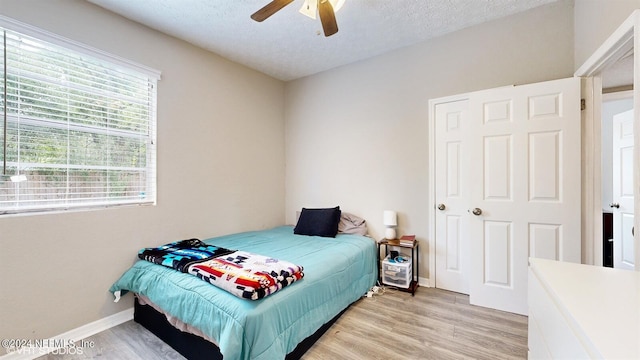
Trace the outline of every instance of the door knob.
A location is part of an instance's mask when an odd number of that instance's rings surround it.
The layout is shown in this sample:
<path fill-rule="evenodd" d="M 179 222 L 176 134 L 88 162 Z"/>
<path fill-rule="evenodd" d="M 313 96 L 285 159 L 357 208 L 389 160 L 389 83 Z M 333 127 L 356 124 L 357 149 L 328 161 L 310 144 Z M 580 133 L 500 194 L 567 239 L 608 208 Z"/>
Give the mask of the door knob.
<path fill-rule="evenodd" d="M 472 214 L 476 216 L 480 216 L 482 213 L 482 209 L 478 208 L 474 208 L 471 212 L 472 212 Z"/>
<path fill-rule="evenodd" d="M 445 204 L 440 203 L 440 204 L 437 205 L 437 209 L 442 211 L 446 209 L 446 208 Z"/>
<path fill-rule="evenodd" d="M 619 203 L 612 203 L 608 205 L 612 208 L 618 208 L 618 210 L 620 206 Z"/>

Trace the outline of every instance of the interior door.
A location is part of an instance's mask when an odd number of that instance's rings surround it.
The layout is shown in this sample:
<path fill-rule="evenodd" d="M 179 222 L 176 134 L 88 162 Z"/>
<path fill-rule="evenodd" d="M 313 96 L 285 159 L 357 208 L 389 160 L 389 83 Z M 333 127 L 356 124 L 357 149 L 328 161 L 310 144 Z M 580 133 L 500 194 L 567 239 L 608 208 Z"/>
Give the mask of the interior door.
<path fill-rule="evenodd" d="M 470 174 L 469 170 L 468 141 L 465 141 L 468 136 L 468 99 L 454 102 L 442 103 L 435 105 L 435 131 L 437 135 L 435 141 L 435 156 L 436 232 L 436 269 L 435 284 L 437 288 L 468 294 L 469 249 L 468 234 L 469 217 L 467 213 L 470 194 L 469 180 Z"/>
<path fill-rule="evenodd" d="M 613 195 L 614 203 L 610 204 L 613 214 L 614 229 L 613 233 L 614 245 L 614 268 L 634 270 L 635 266 L 635 256 L 633 227 L 634 221 L 633 159 L 634 145 L 633 109 L 613 116 Z"/>
<path fill-rule="evenodd" d="M 470 277 L 470 300 L 471 304 L 522 314 L 527 314 L 527 278 L 528 256 L 580 263 L 581 257 L 581 215 L 580 85 L 578 77 L 541 83 L 482 91 L 471 95 L 469 101 L 470 121 L 467 129 L 471 135 L 469 147 L 471 192 L 469 205 Z"/>

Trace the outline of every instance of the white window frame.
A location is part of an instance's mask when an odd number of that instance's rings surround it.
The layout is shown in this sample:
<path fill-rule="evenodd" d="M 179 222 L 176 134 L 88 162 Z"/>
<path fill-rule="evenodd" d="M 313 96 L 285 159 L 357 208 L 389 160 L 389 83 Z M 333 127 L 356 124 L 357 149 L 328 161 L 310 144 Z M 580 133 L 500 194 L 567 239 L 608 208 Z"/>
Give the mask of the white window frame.
<path fill-rule="evenodd" d="M 147 180 L 146 189 L 152 194 L 138 200 L 92 202 L 69 205 L 56 205 L 40 207 L 8 208 L 0 208 L 0 216 L 9 214 L 30 213 L 39 213 L 66 210 L 84 210 L 116 206 L 135 205 L 155 205 L 157 197 L 157 136 L 157 83 L 161 78 L 161 72 L 154 69 L 86 45 L 4 16 L 0 15 L 0 27 L 26 35 L 64 48 L 69 50 L 146 76 L 153 89 L 150 93 L 150 103 L 149 107 L 150 121 L 149 135 L 151 139 L 151 148 L 147 150 L 147 172 Z M 0 168 L 0 176 L 7 179 L 10 174 L 3 174 Z M 0 144 L 0 152 L 4 151 Z M 0 128 L 4 122 L 0 121 Z"/>

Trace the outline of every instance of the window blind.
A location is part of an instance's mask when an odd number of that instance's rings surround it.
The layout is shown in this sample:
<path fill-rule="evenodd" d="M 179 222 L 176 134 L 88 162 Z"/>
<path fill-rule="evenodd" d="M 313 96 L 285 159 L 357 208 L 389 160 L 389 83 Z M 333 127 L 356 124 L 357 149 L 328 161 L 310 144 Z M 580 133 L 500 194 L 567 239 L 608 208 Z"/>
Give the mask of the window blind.
<path fill-rule="evenodd" d="M 6 28 L 0 27 L 2 34 L 1 87 L 4 122 L 1 131 L 3 146 L 2 157 L 3 175 L 0 179 L 0 214 L 33 211 L 57 210 L 71 208 L 156 203 L 156 149 L 155 138 L 156 78 L 105 60 L 103 54 L 99 57 L 72 49 Z M 27 181 L 12 181 L 10 175 L 25 175 Z"/>

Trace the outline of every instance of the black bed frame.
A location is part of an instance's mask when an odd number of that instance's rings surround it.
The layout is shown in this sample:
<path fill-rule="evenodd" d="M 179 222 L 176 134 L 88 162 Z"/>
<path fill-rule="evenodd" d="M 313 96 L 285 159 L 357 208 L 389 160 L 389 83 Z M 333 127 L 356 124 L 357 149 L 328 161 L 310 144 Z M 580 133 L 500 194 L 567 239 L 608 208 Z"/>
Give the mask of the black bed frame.
<path fill-rule="evenodd" d="M 188 359 L 192 360 L 207 359 L 221 360 L 223 357 L 218 347 L 214 344 L 199 336 L 181 331 L 172 326 L 167 320 L 164 314 L 157 311 L 151 306 L 139 304 L 138 299 L 135 297 L 134 310 L 134 320 L 150 331 L 178 352 Z M 333 324 L 348 308 L 348 306 L 328 322 L 321 327 L 313 334 L 304 340 L 290 353 L 286 356 L 285 360 L 298 360 Z"/>

